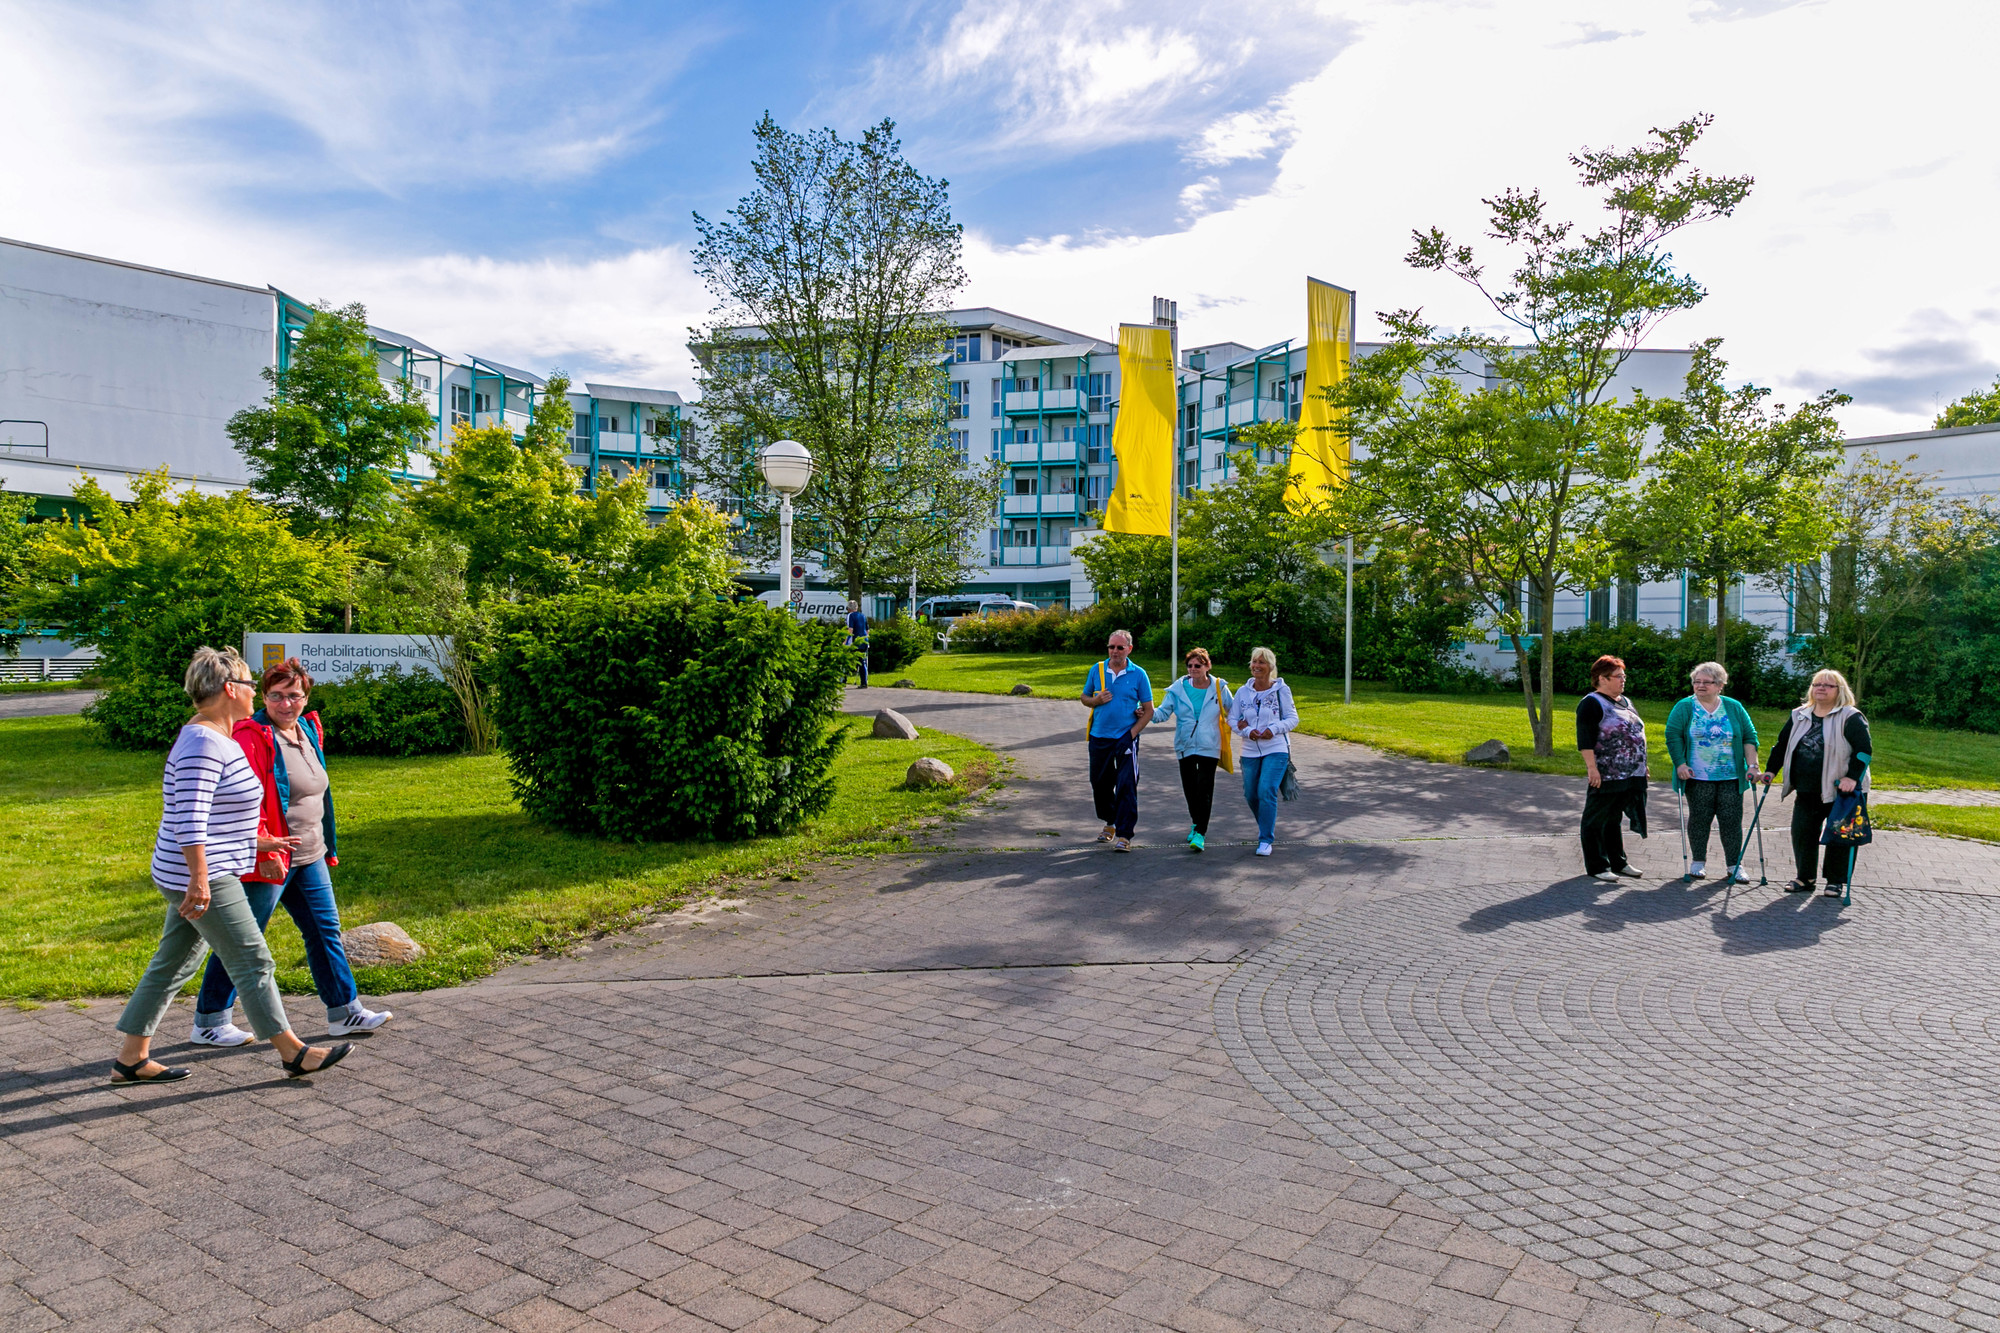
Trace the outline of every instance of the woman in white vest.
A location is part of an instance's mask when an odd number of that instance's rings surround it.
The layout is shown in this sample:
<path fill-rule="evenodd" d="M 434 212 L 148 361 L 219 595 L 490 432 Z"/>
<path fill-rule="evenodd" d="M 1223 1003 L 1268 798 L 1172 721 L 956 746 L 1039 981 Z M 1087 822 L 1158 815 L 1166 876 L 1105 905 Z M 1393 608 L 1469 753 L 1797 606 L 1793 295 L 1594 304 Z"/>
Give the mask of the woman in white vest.
<path fill-rule="evenodd" d="M 1254 647 L 1250 660 L 1252 680 L 1237 691 L 1230 716 L 1246 801 L 1257 817 L 1259 834 L 1256 856 L 1272 856 L 1275 837 L 1275 822 L 1282 781 L 1290 765 L 1288 733 L 1298 725 L 1299 717 L 1289 688 L 1277 674 L 1275 655 L 1268 647 Z"/>
<path fill-rule="evenodd" d="M 1188 673 L 1168 687 L 1164 703 L 1156 710 L 1155 720 L 1175 719 L 1175 745 L 1182 785 L 1191 820 L 1187 843 L 1191 851 L 1202 852 L 1212 808 L 1216 768 L 1221 761 L 1225 724 L 1231 698 L 1227 682 L 1211 675 L 1211 658 L 1205 647 L 1192 647 L 1184 657 Z"/>
<path fill-rule="evenodd" d="M 1833 803 L 1842 795 L 1868 791 L 1872 746 L 1868 725 L 1850 686 L 1840 672 L 1828 669 L 1814 674 L 1805 701 L 1792 712 L 1770 752 L 1767 771 L 1760 779 L 1767 787 L 1781 770 L 1784 776 L 1780 796 L 1797 793 L 1790 826 L 1798 875 L 1786 888 L 1788 892 L 1811 893 L 1822 866 L 1820 839 Z M 1848 880 L 1852 849 L 1839 844 L 1823 847 L 1824 896 L 1842 897 Z"/>

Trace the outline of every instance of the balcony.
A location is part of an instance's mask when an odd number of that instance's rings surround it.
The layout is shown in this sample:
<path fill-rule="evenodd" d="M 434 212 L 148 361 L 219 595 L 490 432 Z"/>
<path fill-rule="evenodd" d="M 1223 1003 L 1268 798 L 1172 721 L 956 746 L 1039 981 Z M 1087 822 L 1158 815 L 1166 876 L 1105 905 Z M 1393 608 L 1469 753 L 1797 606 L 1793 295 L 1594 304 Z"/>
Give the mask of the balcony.
<path fill-rule="evenodd" d="M 629 455 L 638 453 L 640 437 L 636 433 L 599 431 L 597 435 L 599 452 Z"/>
<path fill-rule="evenodd" d="M 1025 494 L 1012 494 L 1003 496 L 1003 514 L 1010 516 L 1056 515 L 1073 516 L 1078 512 L 1077 503 L 1079 498 L 1075 493 Z"/>
<path fill-rule="evenodd" d="M 1067 566 L 1070 562 L 1070 550 L 1066 547 L 1005 547 L 993 556 L 991 563 L 1003 566 L 1038 566 L 1042 567 Z"/>
<path fill-rule="evenodd" d="M 504 419 L 500 412 L 480 412 L 473 414 L 472 419 L 475 428 L 484 429 L 495 427 L 504 427 L 516 435 L 523 435 L 530 422 L 530 415 L 522 410 L 516 409 L 505 414 Z"/>
<path fill-rule="evenodd" d="M 1078 390 L 1071 388 L 1005 393 L 1002 411 L 1008 415 L 1032 415 L 1045 413 L 1076 414 L 1083 410 L 1083 398 Z"/>
<path fill-rule="evenodd" d="M 649 508 L 656 509 L 667 509 L 672 507 L 679 501 L 675 492 L 668 489 L 653 487 L 649 487 L 647 491 L 647 503 Z"/>
<path fill-rule="evenodd" d="M 1002 446 L 1004 461 L 1010 464 L 1033 464 L 1037 463 L 1074 464 L 1077 460 L 1077 444 L 1073 441 L 1046 441 L 1039 443 L 1013 443 Z"/>
<path fill-rule="evenodd" d="M 1262 421 L 1282 421 L 1290 419 L 1290 405 L 1282 401 L 1268 398 L 1245 399 L 1230 402 L 1222 409 L 1210 407 L 1204 409 L 1202 416 L 1202 433 L 1213 437 L 1229 429 L 1237 429 Z"/>

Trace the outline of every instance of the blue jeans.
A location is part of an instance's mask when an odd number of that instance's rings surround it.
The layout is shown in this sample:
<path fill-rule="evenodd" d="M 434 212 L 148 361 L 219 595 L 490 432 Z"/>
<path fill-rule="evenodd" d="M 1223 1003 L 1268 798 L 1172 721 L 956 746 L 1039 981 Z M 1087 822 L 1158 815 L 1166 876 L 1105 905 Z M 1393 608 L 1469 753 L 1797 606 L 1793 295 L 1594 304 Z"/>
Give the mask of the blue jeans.
<path fill-rule="evenodd" d="M 332 1022 L 350 1015 L 357 998 L 357 988 L 340 939 L 340 920 L 326 863 L 322 860 L 292 869 L 283 885 L 246 883 L 244 887 L 259 930 L 265 928 L 276 905 L 281 901 L 299 929 L 316 988 Z M 201 1027 L 219 1026 L 230 1021 L 237 990 L 219 956 L 210 958 L 197 999 L 195 1025 Z"/>
<path fill-rule="evenodd" d="M 1252 758 L 1240 758 L 1238 762 L 1241 769 L 1245 799 L 1257 819 L 1260 843 L 1274 842 L 1275 823 L 1280 796 L 1279 790 L 1290 761 L 1288 752 L 1280 752 Z"/>

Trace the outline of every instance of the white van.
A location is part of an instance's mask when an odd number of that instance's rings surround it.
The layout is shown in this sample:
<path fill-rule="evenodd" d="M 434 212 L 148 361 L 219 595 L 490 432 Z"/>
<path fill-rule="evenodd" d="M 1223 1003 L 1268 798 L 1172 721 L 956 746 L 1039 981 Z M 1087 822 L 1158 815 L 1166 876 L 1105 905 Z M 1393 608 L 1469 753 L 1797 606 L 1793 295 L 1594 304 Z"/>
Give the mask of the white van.
<path fill-rule="evenodd" d="M 829 590 L 795 589 L 792 593 L 792 606 L 794 613 L 802 619 L 844 626 L 848 612 L 848 598 L 845 593 Z M 773 590 L 758 595 L 757 600 L 764 605 L 775 609 L 781 604 L 779 591 Z"/>

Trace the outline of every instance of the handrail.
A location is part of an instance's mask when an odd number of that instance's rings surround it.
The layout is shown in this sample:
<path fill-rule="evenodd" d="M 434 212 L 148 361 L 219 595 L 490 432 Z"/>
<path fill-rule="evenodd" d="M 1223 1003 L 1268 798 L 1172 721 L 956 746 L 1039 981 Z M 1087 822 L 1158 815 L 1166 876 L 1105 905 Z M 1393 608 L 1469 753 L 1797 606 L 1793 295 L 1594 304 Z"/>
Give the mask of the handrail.
<path fill-rule="evenodd" d="M 49 450 L 49 427 L 47 422 L 33 419 L 0 419 L 0 427 L 16 424 L 31 424 L 41 426 L 44 438 L 39 446 L 31 444 L 19 444 L 10 439 L 0 443 L 0 449 L 25 449 L 40 448 L 46 458 Z"/>

